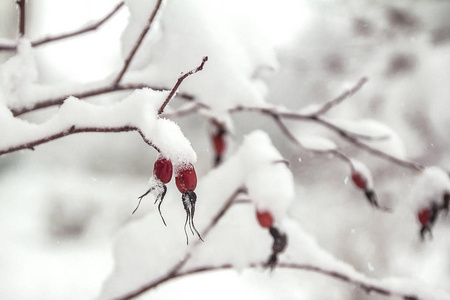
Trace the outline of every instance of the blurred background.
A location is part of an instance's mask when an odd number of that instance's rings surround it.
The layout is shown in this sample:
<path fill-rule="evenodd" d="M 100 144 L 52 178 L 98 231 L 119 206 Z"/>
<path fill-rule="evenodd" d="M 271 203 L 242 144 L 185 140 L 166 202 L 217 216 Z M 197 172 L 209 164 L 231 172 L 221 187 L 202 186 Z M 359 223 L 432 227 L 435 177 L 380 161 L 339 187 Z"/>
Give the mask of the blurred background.
<path fill-rule="evenodd" d="M 267 77 L 267 101 L 296 110 L 311 104 L 320 104 L 334 98 L 366 75 L 370 80 L 358 93 L 331 111 L 328 117 L 353 120 L 376 120 L 388 126 L 398 135 L 400 141 L 384 146 L 392 153 L 405 153 L 406 157 L 425 165 L 436 165 L 450 171 L 448 128 L 450 124 L 450 19 L 450 1 L 411 1 L 288 0 L 276 3 L 243 0 L 249 8 L 248 22 L 261 26 L 276 51 L 279 67 Z M 118 229 L 132 219 L 131 213 L 140 195 L 146 190 L 156 154 L 134 133 L 74 135 L 39 146 L 33 151 L 21 151 L 0 157 L 0 299 L 91 299 L 98 295 L 105 279 L 113 268 L 112 242 Z M 226 155 L 231 155 L 244 135 L 257 128 L 267 131 L 278 149 L 289 161 L 296 180 L 297 199 L 289 212 L 319 244 L 340 259 L 351 264 L 359 271 L 376 278 L 403 276 L 417 278 L 444 288 L 450 278 L 450 243 L 448 219 L 440 219 L 435 229 L 433 241 L 423 244 L 418 239 L 418 226 L 410 200 L 415 177 L 411 171 L 367 154 L 342 141 L 338 136 L 308 122 L 290 122 L 289 127 L 295 132 L 321 135 L 332 139 L 348 154 L 365 162 L 372 171 L 380 203 L 395 210 L 391 215 L 373 212 L 361 194 L 347 184 L 348 171 L 341 161 L 300 151 L 265 117 L 252 112 L 233 115 L 234 127 Z M 122 65 L 121 35 L 127 23 L 128 11 L 123 9 L 97 31 L 37 48 L 35 54 L 41 84 L 76 82 L 82 83 L 103 79 Z M 117 1 L 73 1 L 37 0 L 28 2 L 27 37 L 32 40 L 45 36 L 69 31 L 101 18 L 113 8 Z M 307 274 L 295 297 L 282 299 L 300 299 L 299 290 L 310 299 L 382 299 L 329 279 Z M 214 157 L 208 134 L 209 120 L 193 115 L 176 120 L 200 157 L 196 167 L 200 178 L 212 168 Z M 227 273 L 208 277 L 212 284 L 228 283 L 242 298 L 255 296 L 255 287 L 265 290 L 271 281 L 243 273 L 241 278 Z M 17 13 L 14 1 L 0 0 L 0 39 L 15 39 L 17 35 Z M 34 122 L 42 122 L 58 109 L 51 108 L 22 117 Z M 153 294 L 156 299 L 175 299 L 173 282 Z M 276 289 L 289 289 L 289 276 L 278 279 L 266 297 L 277 298 Z M 115 93 L 89 100 L 98 102 L 122 99 L 127 93 Z M 197 290 L 202 279 L 194 277 L 180 284 L 183 288 Z M 6 61 L 13 54 L 2 52 L 0 62 Z"/>

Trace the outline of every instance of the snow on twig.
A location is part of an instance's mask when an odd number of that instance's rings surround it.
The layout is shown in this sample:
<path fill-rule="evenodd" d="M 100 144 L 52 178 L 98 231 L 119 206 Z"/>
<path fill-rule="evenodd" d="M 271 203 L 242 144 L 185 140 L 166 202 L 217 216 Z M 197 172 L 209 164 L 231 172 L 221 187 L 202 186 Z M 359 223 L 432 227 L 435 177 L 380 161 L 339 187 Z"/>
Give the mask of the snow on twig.
<path fill-rule="evenodd" d="M 174 123 L 166 119 L 161 119 L 157 117 L 156 103 L 161 103 L 166 94 L 165 92 L 157 92 L 149 89 L 137 90 L 122 101 L 111 105 L 101 106 L 80 101 L 73 97 L 69 97 L 54 116 L 43 124 L 31 124 L 18 118 L 13 117 L 7 109 L 0 110 L 1 119 L 3 123 L 0 132 L 2 139 L 0 143 L 0 155 L 9 153 L 24 149 L 34 149 L 35 146 L 73 134 L 85 132 L 125 132 L 134 131 L 138 132 L 146 143 L 172 160 L 173 164 L 179 164 L 196 161 L 196 155 L 189 142 L 181 132 L 180 128 Z M 15 132 L 11 132 L 10 128 L 15 128 Z"/>
<path fill-rule="evenodd" d="M 40 109 L 47 108 L 53 106 L 59 106 L 70 96 L 80 99 L 96 96 L 109 93 L 123 91 L 129 91 L 138 89 L 149 88 L 155 91 L 167 91 L 168 88 L 154 86 L 146 84 L 136 83 L 137 84 L 130 83 L 128 84 L 120 84 L 115 86 L 110 84 L 103 86 L 96 87 L 88 89 L 78 92 L 70 94 L 66 94 L 52 98 L 42 100 L 38 101 L 31 105 L 14 108 L 10 108 L 10 109 L 14 116 L 18 116 L 27 113 L 35 111 Z M 194 97 L 192 95 L 185 93 L 177 93 L 176 96 L 182 98 L 187 101 L 191 101 Z"/>
<path fill-rule="evenodd" d="M 372 136 L 353 132 L 348 130 L 322 118 L 315 113 L 302 114 L 302 113 L 291 111 L 284 108 L 270 107 L 249 107 L 240 105 L 228 110 L 229 113 L 245 112 L 254 112 L 263 114 L 272 117 L 285 135 L 295 144 L 299 145 L 306 149 L 308 147 L 303 147 L 298 139 L 293 136 L 281 120 L 284 119 L 310 121 L 319 124 L 340 135 L 346 141 L 376 156 L 401 166 L 418 172 L 422 172 L 424 168 L 421 164 L 397 157 L 369 145 L 360 140 L 377 141 L 384 141 L 388 136 Z M 347 97 L 359 90 L 366 81 L 363 77 L 355 87 L 338 97 L 333 101 L 333 105 L 336 105 L 341 102 Z M 348 160 L 345 155 L 338 151 L 332 151 L 339 157 Z M 192 101 L 201 104 L 201 103 L 196 100 L 190 100 Z M 207 106 L 202 105 L 203 108 L 207 109 Z M 328 111 L 330 107 L 322 112 Z M 313 149 L 307 149 L 310 151 Z M 329 153 L 330 151 L 325 151 Z"/>

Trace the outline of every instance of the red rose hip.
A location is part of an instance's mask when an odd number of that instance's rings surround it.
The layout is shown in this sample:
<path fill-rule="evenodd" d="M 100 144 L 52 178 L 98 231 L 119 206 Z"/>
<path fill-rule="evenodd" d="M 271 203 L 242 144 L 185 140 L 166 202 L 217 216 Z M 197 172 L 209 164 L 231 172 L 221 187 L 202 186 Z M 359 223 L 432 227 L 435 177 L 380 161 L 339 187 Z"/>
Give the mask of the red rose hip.
<path fill-rule="evenodd" d="M 195 170 L 192 164 L 190 164 L 179 170 L 175 178 L 177 187 L 181 193 L 184 193 L 188 191 L 194 191 L 196 187 L 197 183 L 197 178 Z"/>
<path fill-rule="evenodd" d="M 223 136 L 223 134 L 217 134 L 213 136 L 213 143 L 216 155 L 222 155 L 225 150 L 226 145 Z"/>
<path fill-rule="evenodd" d="M 172 176 L 173 168 L 171 161 L 163 157 L 159 157 L 156 161 L 154 165 L 154 168 L 153 173 L 155 176 L 157 178 L 166 185 L 170 181 Z"/>
<path fill-rule="evenodd" d="M 429 209 L 426 208 L 419 211 L 418 215 L 418 219 L 421 224 L 423 225 L 427 225 L 430 221 L 431 213 Z"/>
<path fill-rule="evenodd" d="M 362 174 L 355 172 L 353 173 L 352 174 L 352 180 L 356 186 L 360 188 L 361 189 L 366 189 L 367 185 L 367 180 Z"/>
<path fill-rule="evenodd" d="M 271 216 L 270 212 L 264 211 L 257 211 L 256 215 L 257 217 L 257 219 L 260 225 L 265 228 L 270 228 L 273 224 L 273 220 L 274 222 L 272 215 Z"/>

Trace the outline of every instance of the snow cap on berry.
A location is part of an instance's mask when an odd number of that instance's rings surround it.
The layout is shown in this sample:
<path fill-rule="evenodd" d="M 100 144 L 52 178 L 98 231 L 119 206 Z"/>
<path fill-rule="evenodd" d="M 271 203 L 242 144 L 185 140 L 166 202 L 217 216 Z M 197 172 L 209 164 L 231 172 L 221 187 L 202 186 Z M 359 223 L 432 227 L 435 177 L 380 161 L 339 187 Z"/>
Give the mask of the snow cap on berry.
<path fill-rule="evenodd" d="M 283 158 L 274 146 L 266 133 L 260 130 L 256 130 L 245 137 L 241 147 L 238 153 L 240 167 L 246 171 L 244 184 L 247 189 L 249 197 L 254 203 L 257 211 L 269 211 L 275 220 L 281 220 L 286 216 L 288 207 L 290 206 L 295 194 L 293 176 L 287 165 L 283 162 Z"/>
<path fill-rule="evenodd" d="M 266 211 L 258 211 L 257 209 L 256 214 L 256 216 L 259 223 L 262 227 L 266 228 L 270 228 L 273 224 L 274 220 L 273 217 L 270 212 Z"/>
<path fill-rule="evenodd" d="M 373 179 L 370 171 L 366 165 L 360 161 L 351 158 L 352 170 L 351 178 L 355 185 L 362 189 L 371 190 L 373 189 Z"/>
<path fill-rule="evenodd" d="M 415 211 L 418 211 L 426 207 L 431 207 L 433 203 L 439 205 L 443 204 L 445 194 L 450 192 L 450 179 L 448 175 L 445 171 L 440 168 L 436 167 L 426 167 L 416 181 L 411 191 L 414 208 Z"/>

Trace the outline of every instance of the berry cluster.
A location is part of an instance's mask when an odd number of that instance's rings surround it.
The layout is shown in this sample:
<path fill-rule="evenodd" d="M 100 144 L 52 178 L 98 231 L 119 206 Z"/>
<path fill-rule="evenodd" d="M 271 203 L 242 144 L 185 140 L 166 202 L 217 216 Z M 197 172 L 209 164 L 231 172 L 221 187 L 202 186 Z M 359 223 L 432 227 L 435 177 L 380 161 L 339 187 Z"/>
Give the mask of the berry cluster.
<path fill-rule="evenodd" d="M 273 225 L 274 220 L 270 212 L 266 211 L 257 211 L 256 216 L 259 223 L 263 228 L 268 228 L 270 233 L 274 240 L 272 247 L 272 253 L 269 258 L 265 266 L 272 269 L 276 267 L 278 260 L 278 254 L 284 251 L 287 245 L 287 234 L 283 233 Z"/>
<path fill-rule="evenodd" d="M 435 223 L 440 212 L 445 211 L 443 212 L 448 213 L 450 200 L 450 193 L 445 193 L 442 198 L 442 202 L 440 203 L 433 202 L 428 206 L 422 209 L 417 213 L 417 217 L 421 225 L 420 234 L 423 241 L 425 238 L 425 234 L 428 232 L 431 238 L 432 236 L 432 232 L 431 230 Z"/>
<path fill-rule="evenodd" d="M 195 190 L 197 183 L 197 176 L 193 165 L 189 163 L 189 164 L 181 166 L 175 171 L 175 180 L 177 188 L 182 194 L 182 202 L 186 212 L 185 233 L 188 242 L 188 237 L 186 227 L 188 223 L 192 234 L 196 233 L 202 241 L 202 239 L 193 222 L 195 209 L 196 198 Z M 157 190 L 157 196 L 155 201 L 155 205 L 159 200 L 158 209 L 164 225 L 167 225 L 162 215 L 160 208 L 167 190 L 166 184 L 170 182 L 173 172 L 173 167 L 171 161 L 161 156 L 156 161 L 154 165 L 153 174 L 155 184 L 151 186 L 149 190 L 138 198 L 139 202 L 133 213 L 137 210 L 143 197 L 144 197 L 154 190 Z"/>

